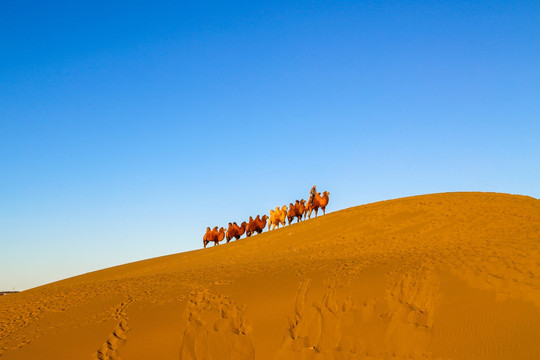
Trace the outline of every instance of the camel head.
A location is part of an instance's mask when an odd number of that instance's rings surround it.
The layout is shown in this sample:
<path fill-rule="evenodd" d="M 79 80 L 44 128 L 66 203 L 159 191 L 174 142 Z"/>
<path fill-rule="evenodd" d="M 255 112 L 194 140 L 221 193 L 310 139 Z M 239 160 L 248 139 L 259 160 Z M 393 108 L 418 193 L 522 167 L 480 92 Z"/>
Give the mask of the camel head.
<path fill-rule="evenodd" d="M 266 215 L 264 215 L 261 220 L 264 221 L 266 221 L 268 218 L 268 216 Z"/>

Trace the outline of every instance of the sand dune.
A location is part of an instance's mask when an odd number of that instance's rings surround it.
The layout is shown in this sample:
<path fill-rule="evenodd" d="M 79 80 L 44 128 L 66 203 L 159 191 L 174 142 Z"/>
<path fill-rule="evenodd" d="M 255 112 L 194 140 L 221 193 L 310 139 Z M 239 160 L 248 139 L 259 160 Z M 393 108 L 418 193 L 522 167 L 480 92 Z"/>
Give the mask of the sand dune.
<path fill-rule="evenodd" d="M 0 359 L 99 359 L 103 360 L 162 359 L 540 359 L 540 201 L 529 197 L 490 193 L 444 193 L 392 200 L 347 209 L 225 245 L 128 264 L 68 279 L 19 293 L 0 297 Z"/>

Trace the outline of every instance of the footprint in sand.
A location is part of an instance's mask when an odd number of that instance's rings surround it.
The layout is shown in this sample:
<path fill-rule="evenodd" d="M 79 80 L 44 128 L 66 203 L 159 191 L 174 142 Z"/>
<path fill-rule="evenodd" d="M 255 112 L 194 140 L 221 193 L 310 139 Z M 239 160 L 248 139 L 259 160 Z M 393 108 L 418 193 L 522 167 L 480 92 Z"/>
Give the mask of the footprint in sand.
<path fill-rule="evenodd" d="M 133 301 L 129 299 L 121 304 L 115 309 L 113 316 L 118 322 L 115 328 L 103 345 L 100 348 L 95 355 L 94 359 L 99 360 L 121 360 L 118 354 L 118 350 L 121 345 L 124 344 L 127 339 L 126 335 L 129 329 L 127 323 L 128 319 L 126 313 L 126 307 Z"/>
<path fill-rule="evenodd" d="M 350 298 L 339 296 L 334 283 L 329 284 L 321 300 L 310 303 L 306 302 L 306 295 L 310 282 L 309 280 L 303 280 L 300 284 L 297 294 L 294 315 L 289 318 L 289 325 L 282 346 L 277 355 L 276 359 L 295 359 L 299 358 L 306 359 L 318 358 L 322 355 L 328 359 L 349 357 L 358 353 L 358 344 L 362 342 L 355 335 L 347 330 L 355 320 L 353 304 Z"/>
<path fill-rule="evenodd" d="M 430 357 L 431 354 L 427 351 L 432 340 L 433 334 L 432 328 L 435 303 L 437 299 L 436 295 L 438 282 L 436 273 L 430 265 L 425 265 L 417 269 L 406 273 L 397 280 L 395 284 L 387 293 L 387 299 L 388 311 L 381 317 L 387 322 L 386 339 L 386 346 L 390 353 L 399 356 L 421 358 Z"/>
<path fill-rule="evenodd" d="M 239 307 L 230 299 L 224 296 L 212 294 L 205 290 L 192 292 L 188 305 L 187 314 L 187 326 L 184 332 L 180 352 L 180 360 L 188 360 L 203 359 L 207 360 L 222 359 L 254 359 L 254 348 L 251 336 L 251 326 L 245 317 L 245 309 Z"/>

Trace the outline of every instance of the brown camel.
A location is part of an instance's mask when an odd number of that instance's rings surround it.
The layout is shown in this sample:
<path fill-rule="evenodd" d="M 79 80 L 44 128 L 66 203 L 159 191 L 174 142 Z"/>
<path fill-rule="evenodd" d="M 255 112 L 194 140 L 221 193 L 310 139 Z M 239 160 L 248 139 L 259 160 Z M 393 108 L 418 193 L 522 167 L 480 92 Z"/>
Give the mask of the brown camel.
<path fill-rule="evenodd" d="M 303 199 L 301 199 L 298 203 L 297 208 L 297 212 L 296 216 L 297 218 L 297 222 L 300 222 L 302 219 L 304 215 L 306 207 L 305 205 L 306 201 Z"/>
<path fill-rule="evenodd" d="M 229 242 L 232 237 L 232 235 L 235 231 L 238 226 L 237 226 L 236 222 L 233 223 L 229 222 L 228 224 L 228 228 L 226 234 L 227 243 Z"/>
<path fill-rule="evenodd" d="M 217 239 L 217 243 L 215 239 L 214 241 L 215 245 L 219 245 L 219 242 L 223 240 L 224 239 L 226 234 L 225 235 L 225 230 L 222 226 L 219 230 L 218 236 Z"/>
<path fill-rule="evenodd" d="M 258 216 L 254 219 L 250 216 L 249 222 L 246 229 L 246 235 L 249 237 L 255 233 L 259 234 L 263 231 L 266 226 L 267 221 L 268 217 L 269 216 L 265 215 L 261 218 L 260 215 L 256 215 Z"/>
<path fill-rule="evenodd" d="M 227 244 L 233 237 L 237 240 L 243 235 L 246 229 L 247 224 L 244 220 L 241 225 L 240 228 L 235 221 L 233 224 L 229 223 L 229 227 L 226 234 Z"/>
<path fill-rule="evenodd" d="M 225 237 L 225 230 L 222 226 L 218 232 L 218 228 L 217 226 L 210 230 L 209 226 L 204 236 L 203 237 L 203 244 L 205 249 L 207 245 L 210 241 L 214 241 L 214 246 L 219 244 L 219 242 L 223 240 Z"/>
<path fill-rule="evenodd" d="M 244 234 L 246 230 L 247 224 L 245 221 L 243 221 L 239 229 L 236 239 L 237 240 Z"/>
<path fill-rule="evenodd" d="M 320 207 L 323 211 L 323 215 L 325 215 L 325 209 L 328 203 L 329 199 L 329 191 L 324 191 L 322 198 L 319 192 L 316 194 L 314 199 L 313 204 L 309 203 L 307 204 L 308 214 L 308 218 L 310 218 L 312 211 L 315 210 L 316 218 L 317 216 L 318 210 Z"/>
<path fill-rule="evenodd" d="M 216 245 L 216 242 L 215 242 L 218 236 L 218 228 L 216 225 L 211 231 L 209 227 L 207 227 L 207 230 L 204 236 L 203 235 L 203 240 L 204 248 L 206 248 L 207 244 L 212 241 L 214 241 L 214 245 Z"/>
<path fill-rule="evenodd" d="M 250 237 L 252 233 L 252 229 L 253 229 L 255 225 L 254 224 L 254 220 L 251 215 L 248 221 L 248 223 L 246 227 L 246 236 L 249 237 Z"/>
<path fill-rule="evenodd" d="M 329 195 L 331 194 L 327 191 L 325 191 L 324 190 L 323 195 L 320 200 L 320 207 L 323 211 L 323 215 L 325 215 L 325 209 L 328 204 L 329 200 Z"/>
<path fill-rule="evenodd" d="M 293 220 L 296 216 L 298 210 L 297 205 L 298 205 L 298 201 L 297 199 L 296 204 L 290 203 L 288 213 L 287 211 L 287 216 L 288 224 L 290 225 Z"/>
<path fill-rule="evenodd" d="M 207 228 L 206 232 L 203 237 L 203 243 L 205 249 L 207 245 L 211 240 L 212 232 L 212 231 L 209 226 Z"/>

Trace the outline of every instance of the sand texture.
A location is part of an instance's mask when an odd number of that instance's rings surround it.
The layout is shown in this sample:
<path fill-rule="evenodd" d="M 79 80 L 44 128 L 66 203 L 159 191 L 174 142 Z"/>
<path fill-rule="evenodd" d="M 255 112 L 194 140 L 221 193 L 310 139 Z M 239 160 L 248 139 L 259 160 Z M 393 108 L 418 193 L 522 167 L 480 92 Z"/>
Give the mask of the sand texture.
<path fill-rule="evenodd" d="M 83 275 L 15 294 L 0 297 L 0 359 L 83 360 L 198 359 L 540 359 L 540 200 L 528 197 L 493 193 L 444 193 L 397 199 L 342 210 L 269 232 L 214 247 L 132 263 Z"/>

